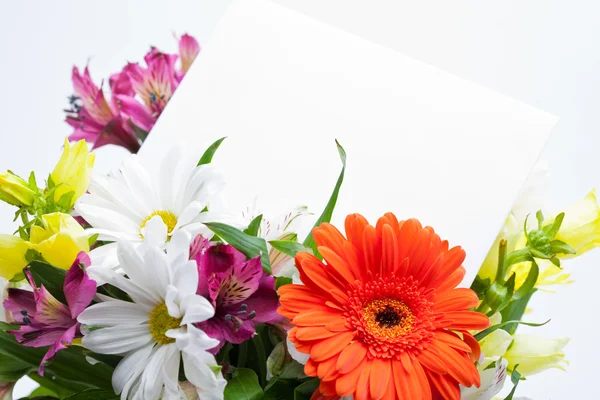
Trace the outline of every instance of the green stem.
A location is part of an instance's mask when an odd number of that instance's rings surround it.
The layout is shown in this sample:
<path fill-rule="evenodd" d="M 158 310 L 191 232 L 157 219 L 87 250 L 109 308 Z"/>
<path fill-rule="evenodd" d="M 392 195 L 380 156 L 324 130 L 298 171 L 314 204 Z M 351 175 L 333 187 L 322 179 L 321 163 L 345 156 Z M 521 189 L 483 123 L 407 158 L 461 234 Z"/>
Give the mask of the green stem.
<path fill-rule="evenodd" d="M 238 350 L 238 359 L 236 367 L 239 368 L 243 368 L 245 365 L 247 358 L 247 356 L 248 346 L 247 341 L 240 344 L 239 343 Z"/>
<path fill-rule="evenodd" d="M 507 241 L 503 239 L 501 240 L 499 245 L 498 262 L 498 267 L 495 282 L 503 283 L 506 276 L 506 263 Z"/>

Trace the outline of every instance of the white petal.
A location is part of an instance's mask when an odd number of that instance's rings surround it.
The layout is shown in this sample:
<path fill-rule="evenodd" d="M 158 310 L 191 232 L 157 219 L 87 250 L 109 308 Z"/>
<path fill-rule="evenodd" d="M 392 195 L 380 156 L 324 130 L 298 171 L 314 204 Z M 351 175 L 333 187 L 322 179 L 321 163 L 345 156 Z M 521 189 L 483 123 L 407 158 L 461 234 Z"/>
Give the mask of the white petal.
<path fill-rule="evenodd" d="M 212 165 L 200 165 L 202 166 L 195 167 L 191 174 L 183 192 L 179 197 L 181 204 L 188 204 L 195 200 L 204 206 L 205 206 L 215 197 L 221 193 L 225 185 L 225 180 L 222 173 L 221 173 Z"/>
<path fill-rule="evenodd" d="M 83 218 L 95 228 L 99 229 L 103 229 L 125 233 L 136 234 L 139 230 L 141 221 L 133 220 L 130 216 L 125 213 L 114 211 L 110 209 L 87 204 L 82 199 L 77 205 L 77 210 Z"/>
<path fill-rule="evenodd" d="M 132 155 L 131 157 L 127 158 L 123 161 L 123 168 L 121 169 L 124 178 L 128 185 L 131 189 L 132 193 L 142 200 L 153 210 L 159 207 L 160 205 L 154 185 L 147 170 L 142 165 L 141 161 L 137 155 Z"/>
<path fill-rule="evenodd" d="M 156 215 L 152 217 L 140 231 L 141 235 L 144 235 L 143 248 L 146 249 L 152 247 L 162 247 L 166 242 L 168 238 L 168 229 L 166 225 L 160 216 Z"/>
<path fill-rule="evenodd" d="M 160 345 L 155 347 L 155 350 L 149 360 L 144 370 L 141 383 L 143 390 L 144 399 L 151 400 L 158 400 L 160 397 L 164 383 L 162 371 L 164 361 L 169 347 L 176 347 L 173 345 Z"/>
<path fill-rule="evenodd" d="M 189 223 L 197 217 L 202 211 L 205 208 L 206 204 L 203 204 L 197 201 L 193 201 L 188 204 L 178 218 L 177 224 L 175 229 L 181 228 L 180 227 Z"/>
<path fill-rule="evenodd" d="M 203 389 L 210 389 L 218 387 L 218 381 L 217 377 L 210 366 L 217 366 L 215 358 L 209 353 L 205 351 L 196 351 L 192 352 L 184 351 L 182 354 L 185 374 L 189 381 L 196 386 Z"/>
<path fill-rule="evenodd" d="M 167 287 L 165 299 L 165 304 L 167 307 L 169 315 L 175 318 L 182 318 L 183 314 L 180 309 L 179 303 L 180 301 L 179 294 L 177 288 L 169 284 Z"/>
<path fill-rule="evenodd" d="M 126 399 L 128 393 L 124 390 L 127 383 L 137 378 L 146 366 L 146 362 L 153 348 L 154 344 L 150 344 L 128 355 L 122 360 L 120 362 L 115 369 L 112 376 L 112 384 L 116 393 L 123 393 Z"/>
<path fill-rule="evenodd" d="M 108 302 L 98 303 L 87 308 L 79 315 L 78 320 L 80 323 L 93 326 L 112 326 L 124 324 L 141 324 L 148 321 L 149 313 L 148 307 L 134 303 L 115 299 Z"/>
<path fill-rule="evenodd" d="M 133 351 L 145 346 L 153 340 L 147 325 L 122 325 L 118 326 L 99 329 L 90 332 L 83 338 L 82 342 L 85 347 L 95 352 L 103 354 L 124 354 L 130 351 Z"/>
<path fill-rule="evenodd" d="M 166 336 L 175 339 L 178 347 L 182 350 L 186 349 L 189 351 L 203 351 L 211 349 L 215 347 L 219 344 L 219 340 L 211 338 L 203 331 L 193 325 L 187 325 L 179 329 L 166 331 Z M 192 348 L 196 350 L 188 350 Z"/>
<path fill-rule="evenodd" d="M 130 280 L 150 294 L 155 303 L 159 303 L 162 298 L 161 294 L 156 288 L 156 283 L 153 276 L 151 276 L 145 266 L 144 260 L 141 255 L 140 252 L 135 249 L 132 244 L 126 241 L 120 241 L 117 250 L 120 266 L 123 270 Z"/>
<path fill-rule="evenodd" d="M 190 259 L 189 255 L 192 238 L 189 233 L 184 231 L 178 230 L 173 235 L 170 240 L 167 244 L 166 249 L 169 262 L 170 266 L 177 266 L 182 264 L 186 262 Z"/>
<path fill-rule="evenodd" d="M 91 266 L 95 267 L 108 268 L 113 268 L 119 264 L 117 254 L 117 243 L 109 243 L 93 249 L 89 253 L 91 261 Z"/>
<path fill-rule="evenodd" d="M 182 157 L 182 149 L 178 144 L 169 150 L 162 162 L 160 169 L 158 181 L 158 186 L 162 209 L 176 211 L 178 210 L 173 210 L 174 202 L 174 198 L 175 187 L 174 183 L 176 179 L 179 179 L 178 174 L 177 167 Z"/>
<path fill-rule="evenodd" d="M 183 298 L 180 308 L 184 314 L 181 324 L 184 325 L 206 321 L 214 316 L 215 309 L 207 299 L 198 295 L 191 295 Z"/>
<path fill-rule="evenodd" d="M 172 285 L 178 289 L 180 299 L 182 299 L 186 296 L 196 294 L 199 276 L 196 261 L 192 260 L 187 260 L 184 264 L 174 268 L 172 281 Z"/>
<path fill-rule="evenodd" d="M 149 284 L 153 286 L 153 290 L 159 294 L 161 298 L 165 298 L 166 292 L 166 285 L 170 280 L 169 268 L 167 262 L 167 257 L 165 253 L 157 247 L 153 247 L 148 250 L 144 256 L 145 273 L 150 277 Z"/>
<path fill-rule="evenodd" d="M 178 398 L 179 390 L 179 384 L 178 380 L 179 376 L 179 369 L 181 357 L 179 349 L 174 345 L 167 345 L 167 351 L 162 368 L 162 376 L 165 386 L 165 398 L 173 397 L 174 398 Z"/>
<path fill-rule="evenodd" d="M 112 270 L 100 268 L 94 269 L 92 275 L 92 267 L 87 270 L 92 278 L 98 281 L 106 282 L 126 292 L 134 301 L 136 303 L 152 308 L 158 304 L 162 303 L 162 299 L 156 294 L 152 293 L 136 284 L 132 280 L 128 279 Z"/>

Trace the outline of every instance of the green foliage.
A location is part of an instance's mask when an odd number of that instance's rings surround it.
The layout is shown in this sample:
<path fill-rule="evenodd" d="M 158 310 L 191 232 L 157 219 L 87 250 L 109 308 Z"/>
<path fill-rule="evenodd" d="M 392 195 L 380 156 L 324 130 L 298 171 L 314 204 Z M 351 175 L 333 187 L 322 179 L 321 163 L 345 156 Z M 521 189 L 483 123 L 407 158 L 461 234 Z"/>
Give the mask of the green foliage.
<path fill-rule="evenodd" d="M 253 219 L 248 226 L 243 232 L 251 236 L 257 237 L 258 235 L 262 220 L 263 216 L 262 214 Z"/>
<path fill-rule="evenodd" d="M 292 284 L 293 282 L 292 278 L 286 277 L 277 277 L 275 280 L 275 285 L 277 290 L 278 288 L 282 286 L 288 284 Z"/>
<path fill-rule="evenodd" d="M 317 220 L 314 227 L 316 227 L 326 222 L 330 222 L 335 208 L 344 177 L 346 166 L 346 152 L 336 139 L 336 143 L 339 155 L 342 162 L 342 169 L 330 198 L 321 215 Z M 321 258 L 317 250 L 315 241 L 311 232 L 304 241 L 303 245 L 308 248 L 312 249 L 313 253 L 314 254 Z"/>
<path fill-rule="evenodd" d="M 214 155 L 220 146 L 222 142 L 227 138 L 223 137 L 214 142 L 204 153 L 197 164 L 198 166 L 208 164 L 213 161 L 212 160 Z"/>
<path fill-rule="evenodd" d="M 63 398 L 63 400 L 117 400 L 121 397 L 115 394 L 113 390 L 93 389 L 89 389 L 78 393 L 76 393 L 69 396 Z"/>
<path fill-rule="evenodd" d="M 503 399 L 506 400 L 512 400 L 520 380 L 525 378 L 521 378 L 521 374 L 517 371 L 518 365 L 515 365 L 511 375 L 511 382 L 513 383 L 513 387 L 510 393 Z"/>
<path fill-rule="evenodd" d="M 533 323 L 525 322 L 518 320 L 509 320 L 492 326 L 474 335 L 475 339 L 478 341 L 482 340 L 487 336 L 498 329 L 502 329 L 508 326 L 519 325 L 525 325 L 533 327 L 539 327 L 545 325 L 551 321 L 549 320 L 542 323 Z"/>
<path fill-rule="evenodd" d="M 263 398 L 264 393 L 256 374 L 253 370 L 246 368 L 238 368 L 233 372 L 232 377 L 225 388 L 224 396 L 225 400 L 258 400 Z"/>
<path fill-rule="evenodd" d="M 66 274 L 65 270 L 55 267 L 43 262 L 37 261 L 32 261 L 28 267 L 32 275 L 36 285 L 39 287 L 42 285 L 58 300 L 66 305 L 66 301 L 63 290 L 63 286 Z"/>
<path fill-rule="evenodd" d="M 216 222 L 204 223 L 210 229 L 223 240 L 250 258 L 261 256 L 262 267 L 267 273 L 271 274 L 271 268 L 266 243 L 264 239 L 255 237 L 247 234 L 235 228 L 225 224 Z"/>
<path fill-rule="evenodd" d="M 314 392 L 319 386 L 320 382 L 318 378 L 315 378 L 303 383 L 295 388 L 294 393 L 294 400 L 309 400 Z"/>
<path fill-rule="evenodd" d="M 313 250 L 296 241 L 286 240 L 273 240 L 268 243 L 275 249 L 291 257 L 295 257 L 298 252 L 307 252 L 313 255 Z"/>

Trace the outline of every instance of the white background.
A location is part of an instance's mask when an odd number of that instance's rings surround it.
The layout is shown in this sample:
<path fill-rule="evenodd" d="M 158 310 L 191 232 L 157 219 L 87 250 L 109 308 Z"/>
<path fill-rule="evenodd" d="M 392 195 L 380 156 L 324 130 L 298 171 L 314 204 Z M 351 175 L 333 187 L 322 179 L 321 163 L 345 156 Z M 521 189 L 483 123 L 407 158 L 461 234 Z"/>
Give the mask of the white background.
<path fill-rule="evenodd" d="M 559 116 L 561 121 L 543 155 L 550 165 L 550 181 L 544 199 L 548 209 L 559 209 L 582 197 L 600 181 L 600 142 L 598 112 L 600 105 L 600 26 L 597 22 L 600 4 L 592 1 L 516 0 L 492 1 L 410 1 L 277 0 L 317 18 L 442 68 Z M 73 64 L 84 66 L 89 58 L 93 77 L 97 82 L 119 70 L 126 61 L 139 61 L 151 43 L 168 52 L 177 50 L 172 33 L 191 33 L 205 44 L 230 1 L 105 1 L 100 3 L 69 1 L 16 3 L 3 2 L 0 6 L 0 72 L 4 86 L 0 104 L 1 127 L 0 170 L 10 169 L 24 175 L 32 168 L 42 177 L 50 171 L 59 154 L 62 140 L 70 131 L 63 121 L 62 107 L 67 105 L 66 97 L 71 93 L 70 70 Z M 529 320 L 552 318 L 552 323 L 534 332 L 549 337 L 567 336 L 573 338 L 566 353 L 571 363 L 569 372 L 551 371 L 528 379 L 517 393 L 537 399 L 598 398 L 595 382 L 598 355 L 596 315 L 600 300 L 595 294 L 600 273 L 600 254 L 599 250 L 567 264 L 577 283 L 559 288 L 556 295 L 537 295 Z M 124 152 L 107 148 L 99 150 L 97 166 L 101 170 L 117 164 Z M 0 209 L 1 232 L 11 232 L 11 210 L 3 205 Z"/>

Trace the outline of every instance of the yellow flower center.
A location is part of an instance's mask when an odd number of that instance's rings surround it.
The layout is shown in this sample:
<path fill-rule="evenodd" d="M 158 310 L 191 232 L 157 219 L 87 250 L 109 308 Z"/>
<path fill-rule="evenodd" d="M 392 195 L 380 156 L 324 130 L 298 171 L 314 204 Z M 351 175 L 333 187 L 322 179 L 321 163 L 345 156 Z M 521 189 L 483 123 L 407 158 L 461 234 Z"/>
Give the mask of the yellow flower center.
<path fill-rule="evenodd" d="M 164 345 L 174 343 L 175 339 L 166 336 L 166 332 L 172 329 L 176 329 L 180 327 L 182 319 L 173 317 L 168 313 L 168 309 L 165 303 L 162 303 L 154 308 L 149 315 L 149 329 L 153 339 L 156 343 Z"/>
<path fill-rule="evenodd" d="M 412 328 L 414 317 L 409 307 L 399 300 L 389 299 L 378 299 L 370 302 L 364 309 L 363 318 L 367 329 L 372 335 L 384 338 L 391 339 L 401 336 L 409 332 Z"/>
<path fill-rule="evenodd" d="M 140 231 L 146 226 L 147 222 L 155 216 L 159 216 L 163 221 L 167 227 L 169 235 L 173 230 L 178 223 L 177 216 L 173 212 L 166 210 L 155 210 L 143 220 L 140 226 Z"/>

